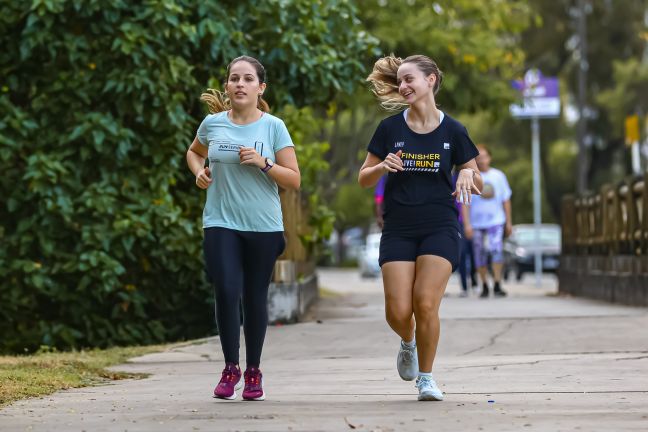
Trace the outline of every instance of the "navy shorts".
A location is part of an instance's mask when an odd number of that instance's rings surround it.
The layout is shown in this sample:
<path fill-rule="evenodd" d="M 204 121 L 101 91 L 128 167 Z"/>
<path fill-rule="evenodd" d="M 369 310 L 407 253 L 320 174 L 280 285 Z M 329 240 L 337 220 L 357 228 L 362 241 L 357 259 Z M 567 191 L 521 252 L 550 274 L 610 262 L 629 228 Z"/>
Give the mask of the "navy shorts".
<path fill-rule="evenodd" d="M 390 232 L 383 232 L 380 243 L 379 264 L 381 267 L 385 262 L 402 261 L 408 261 L 415 262 L 418 256 L 425 255 L 433 255 L 442 257 L 449 261 L 452 266 L 452 272 L 458 266 L 460 257 L 462 236 L 457 227 L 448 227 L 421 234 Z"/>

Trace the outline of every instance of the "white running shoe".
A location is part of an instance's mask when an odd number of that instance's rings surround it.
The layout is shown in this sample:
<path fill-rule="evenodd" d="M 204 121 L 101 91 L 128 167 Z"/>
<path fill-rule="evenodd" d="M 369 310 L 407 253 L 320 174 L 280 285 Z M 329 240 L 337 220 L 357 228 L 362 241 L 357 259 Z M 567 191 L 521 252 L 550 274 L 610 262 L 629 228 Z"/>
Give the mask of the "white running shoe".
<path fill-rule="evenodd" d="M 434 379 L 430 376 L 419 376 L 416 381 L 416 386 L 419 390 L 418 401 L 442 401 L 444 397 L 442 391 L 438 387 Z"/>
<path fill-rule="evenodd" d="M 418 376 L 418 362 L 416 346 L 412 347 L 406 346 L 403 341 L 401 341 L 397 359 L 397 369 L 400 377 L 406 381 L 412 381 Z"/>

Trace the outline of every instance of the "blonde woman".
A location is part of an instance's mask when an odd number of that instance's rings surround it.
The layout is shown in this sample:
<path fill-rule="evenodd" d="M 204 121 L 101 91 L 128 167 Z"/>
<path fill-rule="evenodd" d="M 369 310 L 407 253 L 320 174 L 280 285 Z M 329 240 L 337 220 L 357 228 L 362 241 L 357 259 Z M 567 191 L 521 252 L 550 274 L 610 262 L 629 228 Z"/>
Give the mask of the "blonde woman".
<path fill-rule="evenodd" d="M 357 180 L 364 187 L 373 187 L 384 174 L 388 174 L 384 195 L 384 222 L 379 258 L 383 279 L 387 322 L 401 340 L 397 358 L 397 369 L 402 379 L 410 381 L 416 379 L 419 401 L 442 400 L 444 396 L 431 375 L 440 333 L 439 308 L 449 277 L 458 264 L 462 239 L 454 199 L 469 204 L 473 193 L 479 194 L 483 183 L 474 158 L 479 154 L 464 126 L 437 108 L 435 96 L 441 86 L 442 74 L 434 61 L 423 55 L 415 55 L 403 59 L 392 56 L 379 59 L 367 79 L 384 107 L 390 109 L 407 108 L 381 121 L 368 146 L 368 153 Z M 453 189 L 452 169 L 458 170 L 458 178 Z"/>
<path fill-rule="evenodd" d="M 259 61 L 244 55 L 235 59 L 228 65 L 224 93 L 214 92 L 203 94 L 201 98 L 207 103 L 212 113 L 203 120 L 187 153 L 187 164 L 196 178 L 196 185 L 201 189 L 206 189 L 206 201 L 203 213 L 204 251 L 207 272 L 214 285 L 216 302 L 216 316 L 225 363 L 220 382 L 214 390 L 214 397 L 231 400 L 236 398 L 236 391 L 242 384 L 239 360 L 240 317 L 239 304 L 242 299 L 246 355 L 246 369 L 243 375 L 245 385 L 242 396 L 244 400 L 265 400 L 265 395 L 260 367 L 261 355 L 268 321 L 267 308 L 268 287 L 276 259 L 285 247 L 281 207 L 277 188 L 298 189 L 300 184 L 300 174 L 292 140 L 282 120 L 269 114 L 269 107 L 262 97 L 266 89 L 265 70 Z M 210 163 L 205 167 L 206 158 Z"/>

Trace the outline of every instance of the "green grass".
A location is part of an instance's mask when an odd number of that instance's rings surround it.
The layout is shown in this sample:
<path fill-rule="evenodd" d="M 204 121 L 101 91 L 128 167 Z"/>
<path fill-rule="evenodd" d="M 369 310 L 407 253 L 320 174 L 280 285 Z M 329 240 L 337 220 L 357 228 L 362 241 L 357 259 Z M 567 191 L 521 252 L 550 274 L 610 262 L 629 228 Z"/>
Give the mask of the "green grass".
<path fill-rule="evenodd" d="M 113 348 L 102 350 L 95 350 L 68 352 L 44 352 L 26 356 L 0 356 L 0 406 L 6 405 L 17 400 L 32 397 L 47 395 L 59 390 L 100 384 L 112 380 L 132 378 L 145 378 L 147 374 L 138 374 L 110 371 L 105 368 L 114 365 L 123 363 L 130 358 L 149 353 L 162 351 L 168 347 L 160 346 Z"/>
<path fill-rule="evenodd" d="M 340 296 L 340 294 L 336 292 L 325 287 L 320 286 L 318 290 L 320 299 L 321 298 L 335 298 Z"/>

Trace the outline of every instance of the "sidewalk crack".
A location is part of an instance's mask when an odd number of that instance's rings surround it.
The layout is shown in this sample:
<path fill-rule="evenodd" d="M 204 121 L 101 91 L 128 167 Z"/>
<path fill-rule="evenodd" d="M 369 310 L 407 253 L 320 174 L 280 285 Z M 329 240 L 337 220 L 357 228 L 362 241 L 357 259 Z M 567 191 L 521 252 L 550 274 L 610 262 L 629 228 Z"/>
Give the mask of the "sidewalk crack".
<path fill-rule="evenodd" d="M 472 350 L 466 352 L 461 355 L 468 355 L 487 348 L 494 346 L 498 338 L 499 338 L 511 330 L 514 325 L 519 321 L 515 320 L 509 323 L 506 327 L 499 332 L 493 335 L 490 339 L 488 343 L 480 346 Z"/>

